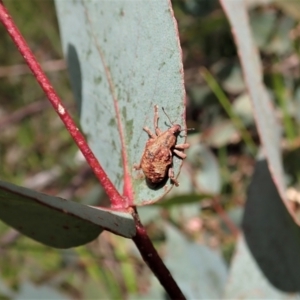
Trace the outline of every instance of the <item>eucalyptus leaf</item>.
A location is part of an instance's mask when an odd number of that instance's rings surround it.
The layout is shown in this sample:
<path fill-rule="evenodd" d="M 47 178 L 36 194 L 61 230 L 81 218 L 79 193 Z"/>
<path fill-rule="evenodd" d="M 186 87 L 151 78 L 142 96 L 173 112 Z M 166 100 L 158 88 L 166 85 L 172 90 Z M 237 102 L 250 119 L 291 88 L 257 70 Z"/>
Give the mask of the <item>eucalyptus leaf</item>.
<path fill-rule="evenodd" d="M 299 293 L 286 293 L 275 288 L 267 279 L 261 271 L 248 248 L 243 235 L 239 235 L 235 253 L 232 260 L 231 267 L 223 298 L 224 299 L 267 299 L 290 300 L 299 299 L 300 297 Z"/>
<path fill-rule="evenodd" d="M 244 1 L 230 0 L 221 0 L 221 3 L 226 13 L 232 28 L 240 59 L 242 65 L 245 82 L 247 86 L 251 100 L 256 123 L 260 137 L 272 176 L 279 192 L 281 199 L 285 200 L 285 183 L 280 148 L 281 129 L 274 112 L 272 100 L 269 95 L 263 82 L 261 61 L 254 43 L 249 23 L 249 18 Z M 295 216 L 287 204 L 286 207 L 295 220 Z M 284 205 L 288 202 L 283 201 Z"/>
<path fill-rule="evenodd" d="M 137 205 L 143 205 L 157 201 L 171 189 L 172 185 L 169 179 L 162 187 L 155 189 L 149 187 L 146 183 L 141 172 L 134 170 L 133 165 L 140 162 L 148 136 L 143 130 L 143 126 L 147 126 L 153 131 L 154 104 L 164 108 L 172 121 L 186 127 L 184 111 L 185 101 L 185 91 L 183 81 L 183 69 L 177 27 L 173 14 L 171 2 L 166 0 L 138 1 L 78 1 L 62 1 L 56 0 L 56 4 L 63 47 L 70 72 L 71 81 L 80 112 L 82 128 L 89 138 L 89 143 L 93 151 L 113 183 L 121 193 Z M 160 117 L 159 126 L 163 131 L 168 129 L 170 125 L 166 117 L 159 108 Z M 182 163 L 181 159 L 174 157 L 174 170 L 177 178 Z M 184 143 L 185 136 L 178 136 L 178 143 Z"/>
<path fill-rule="evenodd" d="M 166 263 L 183 292 L 186 295 L 187 299 L 220 299 L 227 277 L 227 271 L 225 263 L 221 256 L 217 253 L 205 246 L 190 242 L 177 230 L 170 225 L 166 224 L 167 246 L 167 250 Z"/>
<path fill-rule="evenodd" d="M 290 292 L 298 292 L 300 289 L 300 280 L 299 276 L 300 262 L 300 229 L 287 210 L 272 179 L 267 163 L 265 159 L 261 159 L 257 161 L 251 184 L 249 187 L 242 225 L 246 242 L 258 266 L 265 276 L 274 286 L 283 291 Z"/>
<path fill-rule="evenodd" d="M 65 295 L 54 288 L 46 285 L 36 286 L 29 282 L 23 282 L 20 287 L 20 289 L 17 295 L 13 299 L 17 300 L 32 299 L 40 299 L 63 300 L 67 300 L 70 298 Z"/>
<path fill-rule="evenodd" d="M 204 199 L 210 198 L 213 196 L 209 194 L 187 194 L 185 195 L 178 195 L 171 198 L 165 201 L 164 201 L 157 203 L 158 206 L 167 207 L 175 205 L 183 205 L 191 203 L 199 202 Z"/>
<path fill-rule="evenodd" d="M 24 234 L 40 242 L 53 247 L 62 248 L 66 248 L 73 247 L 85 244 L 93 240 L 105 229 L 125 237 L 131 237 L 135 235 L 135 227 L 133 219 L 131 215 L 125 212 L 118 212 L 102 208 L 83 205 L 75 202 L 52 196 L 47 195 L 8 183 L 0 181 L 0 219 Z"/>
<path fill-rule="evenodd" d="M 187 152 L 188 156 L 187 160 L 188 160 L 194 169 L 194 179 L 197 185 L 198 190 L 206 194 L 219 194 L 221 187 L 221 177 L 218 163 L 215 156 L 209 148 L 202 144 L 197 144 L 191 145 Z"/>

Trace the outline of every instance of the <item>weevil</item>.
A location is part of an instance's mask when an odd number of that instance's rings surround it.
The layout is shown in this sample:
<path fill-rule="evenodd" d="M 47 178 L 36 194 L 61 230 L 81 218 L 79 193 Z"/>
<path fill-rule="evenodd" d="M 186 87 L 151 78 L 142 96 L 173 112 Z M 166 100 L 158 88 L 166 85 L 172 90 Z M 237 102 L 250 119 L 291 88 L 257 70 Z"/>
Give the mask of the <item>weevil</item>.
<path fill-rule="evenodd" d="M 150 185 L 155 186 L 163 182 L 166 179 L 167 175 L 176 186 L 180 185 L 175 178 L 172 166 L 174 154 L 183 159 L 187 156 L 182 151 L 190 147 L 188 143 L 180 144 L 176 144 L 178 135 L 182 130 L 180 124 L 173 124 L 163 108 L 163 110 L 172 125 L 167 131 L 161 131 L 158 126 L 158 106 L 154 105 L 154 126 L 155 134 L 148 127 L 144 127 L 143 130 L 148 134 L 149 138 L 147 142 L 139 165 L 133 165 L 136 170 L 142 169 L 147 181 Z"/>

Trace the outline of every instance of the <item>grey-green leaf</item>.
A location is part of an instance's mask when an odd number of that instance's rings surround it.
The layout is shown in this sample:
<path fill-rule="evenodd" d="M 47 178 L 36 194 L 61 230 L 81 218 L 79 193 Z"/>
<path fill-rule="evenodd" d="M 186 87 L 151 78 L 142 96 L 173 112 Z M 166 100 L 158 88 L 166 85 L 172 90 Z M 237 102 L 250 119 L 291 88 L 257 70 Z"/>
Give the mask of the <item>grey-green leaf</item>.
<path fill-rule="evenodd" d="M 187 240 L 180 232 L 170 225 L 166 223 L 167 247 L 167 255 L 165 260 L 168 267 L 179 284 L 180 287 L 188 299 L 220 299 L 227 277 L 227 271 L 225 263 L 220 255 L 212 250 L 203 245 L 193 243 Z"/>
<path fill-rule="evenodd" d="M 0 219 L 24 234 L 40 242 L 53 247 L 62 248 L 66 248 L 78 246 L 89 242 L 95 239 L 104 229 L 126 237 L 131 237 L 135 235 L 135 227 L 133 219 L 131 215 L 124 212 L 117 212 L 106 209 L 88 206 L 56 197 L 50 196 L 8 183 L 0 181 Z"/>
<path fill-rule="evenodd" d="M 162 130 L 168 129 L 170 125 L 168 120 L 160 108 L 164 107 L 171 120 L 185 128 L 185 93 L 183 81 L 183 70 L 176 22 L 174 18 L 171 3 L 167 0 L 137 1 L 86 1 L 82 0 L 68 1 L 62 1 L 57 0 L 56 5 L 64 51 L 70 71 L 72 85 L 80 110 L 82 128 L 89 138 L 89 143 L 97 158 L 118 190 L 134 204 L 139 205 L 155 202 L 168 192 L 172 186 L 169 180 L 164 186 L 158 189 L 151 189 L 146 183 L 141 171 L 134 170 L 133 165 L 139 163 L 148 137 L 142 127 L 147 126 L 153 131 L 154 104 L 159 105 L 160 120 L 159 125 Z M 176 176 L 178 175 L 182 160 L 174 157 L 174 167 Z M 178 143 L 183 143 L 185 139 L 184 135 L 178 138 Z"/>
<path fill-rule="evenodd" d="M 267 299 L 290 300 L 295 300 L 300 298 L 299 292 L 294 294 L 281 291 L 273 286 L 262 273 L 248 248 L 243 236 L 244 235 L 239 235 L 237 243 L 236 250 L 231 262 L 231 268 L 228 280 L 226 285 L 225 292 L 222 299 Z"/>
<path fill-rule="evenodd" d="M 263 82 L 261 61 L 257 49 L 253 40 L 249 24 L 249 18 L 244 1 L 220 0 L 221 3 L 227 15 L 230 22 L 240 58 L 243 70 L 245 81 L 251 98 L 255 119 L 259 134 L 269 166 L 272 176 L 282 199 L 285 200 L 285 185 L 283 169 L 281 158 L 280 143 L 281 135 L 279 122 L 276 118 L 272 102 Z M 287 201 L 283 201 L 293 218 L 297 222 L 295 215 L 288 205 L 286 205 Z"/>
<path fill-rule="evenodd" d="M 247 244 L 259 268 L 273 285 L 280 290 L 291 292 L 296 292 L 300 290 L 300 280 L 299 276 L 300 262 L 300 232 L 299 227 L 294 221 L 292 217 L 286 209 L 273 181 L 265 158 L 257 161 L 251 183 L 249 187 L 243 220 L 243 230 Z"/>

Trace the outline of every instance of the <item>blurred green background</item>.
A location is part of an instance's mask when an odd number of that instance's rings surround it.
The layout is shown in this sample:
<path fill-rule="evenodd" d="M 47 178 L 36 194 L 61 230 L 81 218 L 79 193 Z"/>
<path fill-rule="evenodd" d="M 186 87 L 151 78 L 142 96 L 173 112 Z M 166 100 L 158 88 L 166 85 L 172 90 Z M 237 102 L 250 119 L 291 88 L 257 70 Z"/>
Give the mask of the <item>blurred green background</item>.
<path fill-rule="evenodd" d="M 197 132 L 189 135 L 190 143 L 201 141 L 203 147 L 190 155 L 181 173 L 191 180 L 185 184 L 183 177 L 181 190 L 173 190 L 168 196 L 169 200 L 164 205 L 141 209 L 142 218 L 154 243 L 163 256 L 165 235 L 155 217 L 172 222 L 193 241 L 220 251 L 229 266 L 234 248 L 236 235 L 239 230 L 247 188 L 254 166 L 254 153 L 260 145 L 229 24 L 217 0 L 176 0 L 172 1 L 179 28 L 185 72 L 185 81 L 188 99 L 187 114 L 188 127 L 195 127 Z M 62 123 L 53 110 L 4 29 L 0 25 L 0 179 L 48 193 L 88 204 L 102 203 L 107 200 Z M 138 255 L 132 242 L 108 233 L 101 234 L 100 240 L 83 247 L 67 250 L 57 250 L 42 245 L 19 234 L 0 222 L 0 299 L 28 299 L 36 295 L 43 295 L 43 299 L 118 299 L 130 296 L 147 294 L 151 280 L 148 269 Z M 283 142 L 285 153 L 285 166 L 289 186 L 299 187 L 299 133 L 300 109 L 299 69 L 300 1 L 248 1 L 251 25 L 254 37 L 261 54 L 265 80 L 283 128 Z M 52 0 L 5 0 L 5 4 L 34 53 L 49 77 L 54 87 L 74 117 L 78 121 L 65 63 L 63 59 L 54 4 Z M 243 124 L 250 139 L 246 140 L 243 128 L 235 126 L 237 119 Z M 214 79 L 220 84 L 213 92 L 209 86 Z M 225 101 L 219 97 L 224 93 Z"/>

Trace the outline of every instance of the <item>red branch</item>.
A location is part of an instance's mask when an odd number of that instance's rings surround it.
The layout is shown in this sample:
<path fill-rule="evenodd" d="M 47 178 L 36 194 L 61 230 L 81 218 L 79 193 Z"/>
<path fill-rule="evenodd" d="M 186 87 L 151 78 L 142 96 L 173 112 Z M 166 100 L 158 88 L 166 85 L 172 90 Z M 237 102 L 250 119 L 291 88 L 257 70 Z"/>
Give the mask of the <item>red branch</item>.
<path fill-rule="evenodd" d="M 229 229 L 235 238 L 237 238 L 240 232 L 240 231 L 237 227 L 232 221 L 229 217 L 228 215 L 221 205 L 218 197 L 214 197 L 212 200 L 212 206 L 215 211 L 220 217 L 223 221 L 224 223 Z"/>
<path fill-rule="evenodd" d="M 25 61 L 29 67 L 57 113 L 63 122 L 77 145 L 85 157 L 110 199 L 113 208 L 124 208 L 126 201 L 118 192 L 99 163 L 89 147 L 83 135 L 79 130 L 59 98 L 47 77 L 46 76 L 40 66 L 11 17 L 1 1 L 0 2 L 0 21 L 4 26 L 23 57 L 24 57 Z"/>
<path fill-rule="evenodd" d="M 118 192 L 112 183 L 109 179 L 99 163 L 89 147 L 83 136 L 75 124 L 51 85 L 50 82 L 42 70 L 21 34 L 6 10 L 1 0 L 0 1 L 0 20 L 5 27 L 19 51 L 24 58 L 27 64 L 33 73 L 36 79 L 44 91 L 55 110 L 58 114 L 81 151 L 102 185 L 110 199 L 113 208 L 126 208 L 126 201 Z M 154 247 L 138 217 L 137 213 L 133 211 L 134 220 L 135 218 L 137 234 L 132 238 L 143 258 L 158 279 L 169 295 L 171 299 L 186 299 L 177 284 L 159 256 Z"/>
<path fill-rule="evenodd" d="M 145 229 L 141 223 L 138 215 L 135 210 L 132 214 L 135 220 L 136 226 L 136 235 L 132 239 L 136 245 L 140 252 L 144 260 L 148 266 L 160 282 L 171 299 L 181 300 L 182 299 L 186 299 L 176 282 L 158 254 L 151 241 Z"/>

